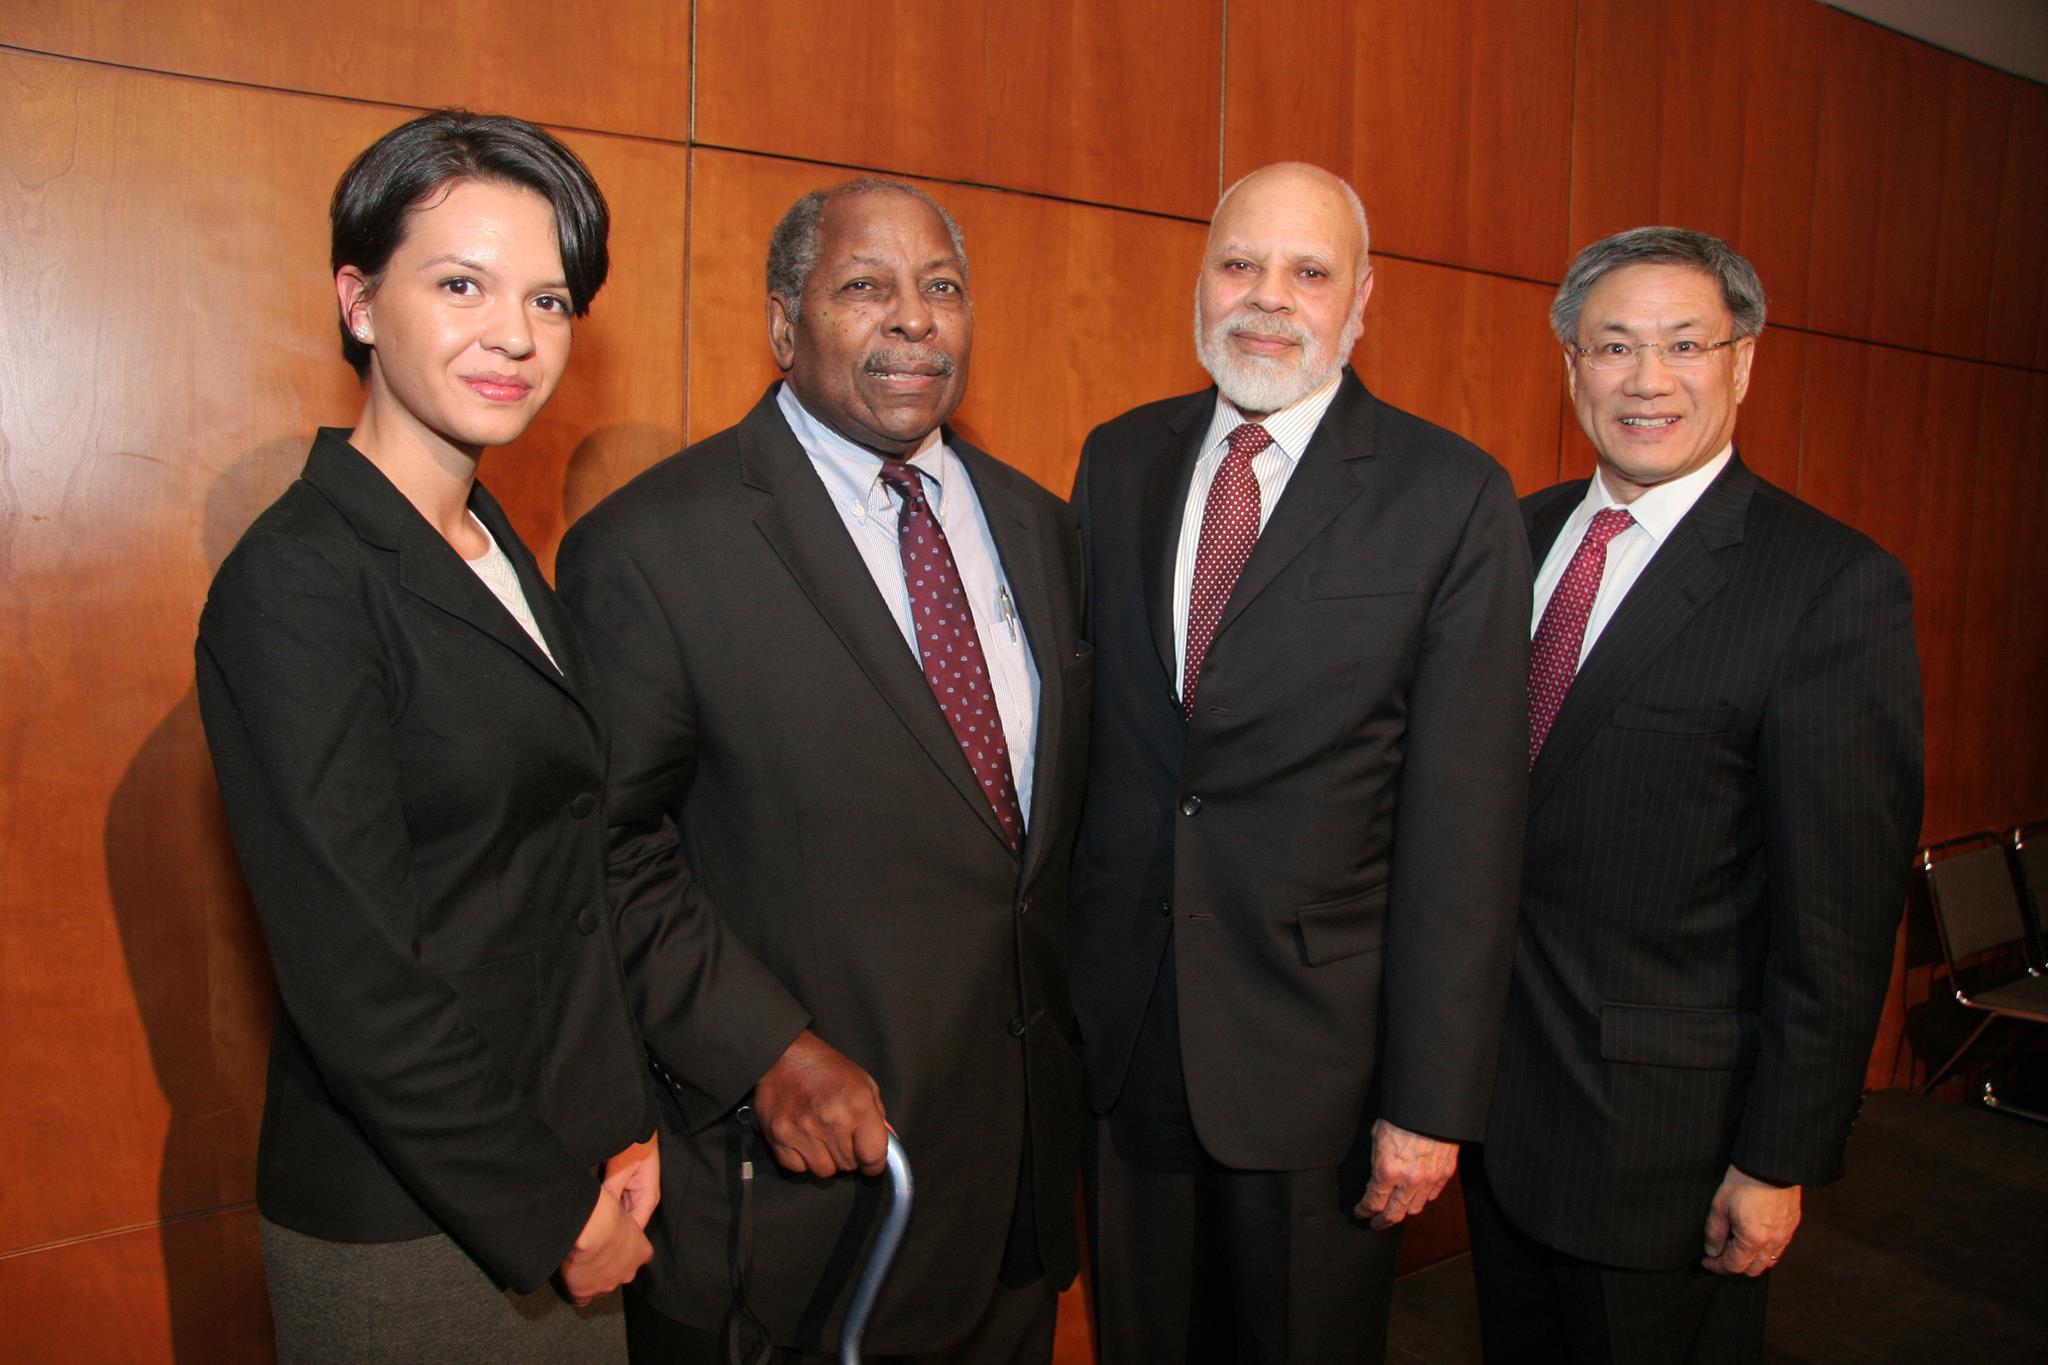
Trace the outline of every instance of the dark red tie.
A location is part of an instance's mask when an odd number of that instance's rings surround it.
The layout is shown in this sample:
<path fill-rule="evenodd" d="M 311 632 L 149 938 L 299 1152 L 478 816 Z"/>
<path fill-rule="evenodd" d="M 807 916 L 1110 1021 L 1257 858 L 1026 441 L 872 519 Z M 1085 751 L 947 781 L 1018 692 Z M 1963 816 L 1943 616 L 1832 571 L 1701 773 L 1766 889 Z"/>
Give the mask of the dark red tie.
<path fill-rule="evenodd" d="M 1595 514 L 1546 606 L 1532 642 L 1528 689 L 1530 720 L 1529 763 L 1533 767 L 1575 677 L 1585 630 L 1603 576 L 1608 542 L 1634 524 L 1628 510 L 1609 507 Z"/>
<path fill-rule="evenodd" d="M 1023 823 L 1004 732 L 973 616 L 946 536 L 929 508 L 918 472 L 902 461 L 883 459 L 880 477 L 899 495 L 898 542 L 924 676 L 1002 826 L 1012 850 L 1021 846 Z"/>
<path fill-rule="evenodd" d="M 1259 484 L 1251 466 L 1254 457 L 1273 443 L 1271 435 L 1257 423 L 1243 423 L 1226 437 L 1228 450 L 1211 483 L 1204 508 L 1189 604 L 1183 686 L 1183 717 L 1191 719 L 1198 678 L 1223 610 L 1258 540 L 1262 504 Z"/>

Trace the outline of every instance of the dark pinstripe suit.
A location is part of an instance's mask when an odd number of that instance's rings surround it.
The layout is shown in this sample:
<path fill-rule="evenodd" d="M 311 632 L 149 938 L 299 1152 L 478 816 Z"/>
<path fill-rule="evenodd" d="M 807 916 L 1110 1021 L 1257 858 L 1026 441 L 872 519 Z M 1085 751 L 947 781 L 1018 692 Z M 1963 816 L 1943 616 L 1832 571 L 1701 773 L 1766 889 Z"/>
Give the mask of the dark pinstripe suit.
<path fill-rule="evenodd" d="M 1883 994 L 1921 810 L 1921 707 L 1908 581 L 1900 563 L 1865 537 L 1757 478 L 1734 458 L 1653 557 L 1588 654 L 1531 776 L 1519 942 L 1483 1167 L 1498 1206 L 1518 1229 L 1549 1248 L 1604 1265 L 1649 1270 L 1697 1263 L 1708 1205 L 1729 1163 L 1775 1184 L 1818 1184 L 1837 1179 Z M 1579 480 L 1523 500 L 1534 555 L 1540 562 L 1587 486 Z"/>

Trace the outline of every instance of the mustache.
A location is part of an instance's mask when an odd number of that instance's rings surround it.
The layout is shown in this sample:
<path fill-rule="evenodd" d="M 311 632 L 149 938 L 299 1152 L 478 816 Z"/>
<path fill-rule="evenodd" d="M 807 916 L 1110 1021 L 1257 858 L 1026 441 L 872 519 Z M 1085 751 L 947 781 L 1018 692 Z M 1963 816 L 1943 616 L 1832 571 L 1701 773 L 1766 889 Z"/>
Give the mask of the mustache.
<path fill-rule="evenodd" d="M 949 377 L 955 372 L 956 364 L 951 356 L 935 348 L 913 346 L 871 350 L 864 358 L 863 365 L 868 372 L 887 372 L 908 373 L 927 372 L 940 377 Z"/>
<path fill-rule="evenodd" d="M 1306 329 L 1288 319 L 1272 316 L 1248 307 L 1236 310 L 1219 321 L 1212 329 L 1212 335 L 1219 338 L 1233 334 L 1246 334 L 1277 338 L 1299 345 L 1307 346 L 1312 339 Z"/>

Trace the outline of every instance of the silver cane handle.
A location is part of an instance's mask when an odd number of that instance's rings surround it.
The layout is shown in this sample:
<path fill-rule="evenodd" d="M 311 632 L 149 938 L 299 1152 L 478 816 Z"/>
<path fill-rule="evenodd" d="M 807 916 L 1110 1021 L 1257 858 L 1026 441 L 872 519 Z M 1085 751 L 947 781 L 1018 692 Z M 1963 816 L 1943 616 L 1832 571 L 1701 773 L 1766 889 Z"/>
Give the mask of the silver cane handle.
<path fill-rule="evenodd" d="M 852 1297 L 844 1323 L 839 1351 L 840 1365 L 859 1365 L 861 1342 L 870 1316 L 904 1235 L 911 1213 L 914 1185 L 906 1150 L 893 1132 L 888 1139 L 886 1159 L 891 1185 L 890 1203 Z"/>

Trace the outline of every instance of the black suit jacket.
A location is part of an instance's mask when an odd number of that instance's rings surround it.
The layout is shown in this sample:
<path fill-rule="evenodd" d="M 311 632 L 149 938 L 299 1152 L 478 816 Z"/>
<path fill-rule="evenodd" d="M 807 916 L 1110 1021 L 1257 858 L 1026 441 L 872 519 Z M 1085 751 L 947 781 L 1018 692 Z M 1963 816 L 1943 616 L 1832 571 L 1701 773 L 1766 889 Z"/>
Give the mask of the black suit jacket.
<path fill-rule="evenodd" d="M 1483 1130 L 1508 967 L 1524 805 L 1528 558 L 1506 473 L 1464 440 L 1378 401 L 1348 371 L 1228 601 L 1207 657 L 1192 724 L 1176 701 L 1172 585 L 1183 503 L 1215 401 L 1214 390 L 1141 406 L 1090 435 L 1076 486 L 1090 575 L 1088 632 L 1098 654 L 1088 805 L 1076 859 L 1070 954 L 1092 1103 L 1105 1113 L 1119 1094 L 1162 955 L 1172 948 L 1187 1099 L 1206 1151 L 1232 1167 L 1297 1169 L 1337 1164 L 1360 1129 L 1376 1079 L 1379 1114 L 1413 1130 L 1453 1139 Z"/>
<path fill-rule="evenodd" d="M 264 928 L 280 989 L 259 1153 L 258 1204 L 268 1219 L 311 1235 L 349 1243 L 401 1240 L 446 1230 L 491 1273 L 522 1291 L 538 1287 L 565 1257 L 599 1197 L 591 1167 L 653 1129 L 652 1106 L 606 912 L 603 741 L 568 621 L 496 502 L 478 485 L 469 505 L 511 559 L 560 672 L 406 498 L 336 430 L 320 432 L 301 478 L 257 519 L 219 570 L 200 621 L 197 696 L 233 836 Z"/>
<path fill-rule="evenodd" d="M 1580 669 L 1533 771 L 1519 942 L 1485 1167 L 1499 1202 L 1522 1230 L 1569 1254 L 1625 1267 L 1674 1267 L 1698 1260 L 1709 1202 L 1729 1163 L 1775 1183 L 1819 1184 L 1837 1178 L 1886 984 L 1921 807 L 1921 713 L 1909 585 L 1901 564 L 1863 536 L 1757 478 L 1735 458 L 1673 530 L 1607 624 Z M 1540 561 L 1587 487 L 1583 479 L 1535 494 L 1523 503 L 1533 551 Z"/>
<path fill-rule="evenodd" d="M 731 1112 L 805 1024 L 873 1075 L 917 1174 L 917 1211 L 868 1335 L 873 1351 L 929 1351 L 971 1327 L 993 1291 L 1016 1198 L 1028 1123 L 1041 1259 L 1057 1285 L 1072 1279 L 1078 1100 L 1061 945 L 1068 869 L 1086 731 L 1089 660 L 1078 637 L 1079 555 L 1068 509 L 1026 477 L 952 437 L 992 532 L 1040 678 L 1035 787 L 1021 859 L 1011 851 L 912 654 L 771 390 L 742 422 L 644 473 L 572 527 L 559 555 L 561 590 L 603 672 L 613 735 L 614 866 L 628 966 L 649 1048 L 677 1082 L 679 1105 L 664 1124 L 664 1195 L 645 1292 L 669 1316 L 714 1330 L 726 1315 L 733 1215 Z M 779 1342 L 817 1349 L 835 1338 L 860 1251 L 877 1215 L 880 1181 L 792 1178 L 756 1145 L 751 1304 Z"/>

